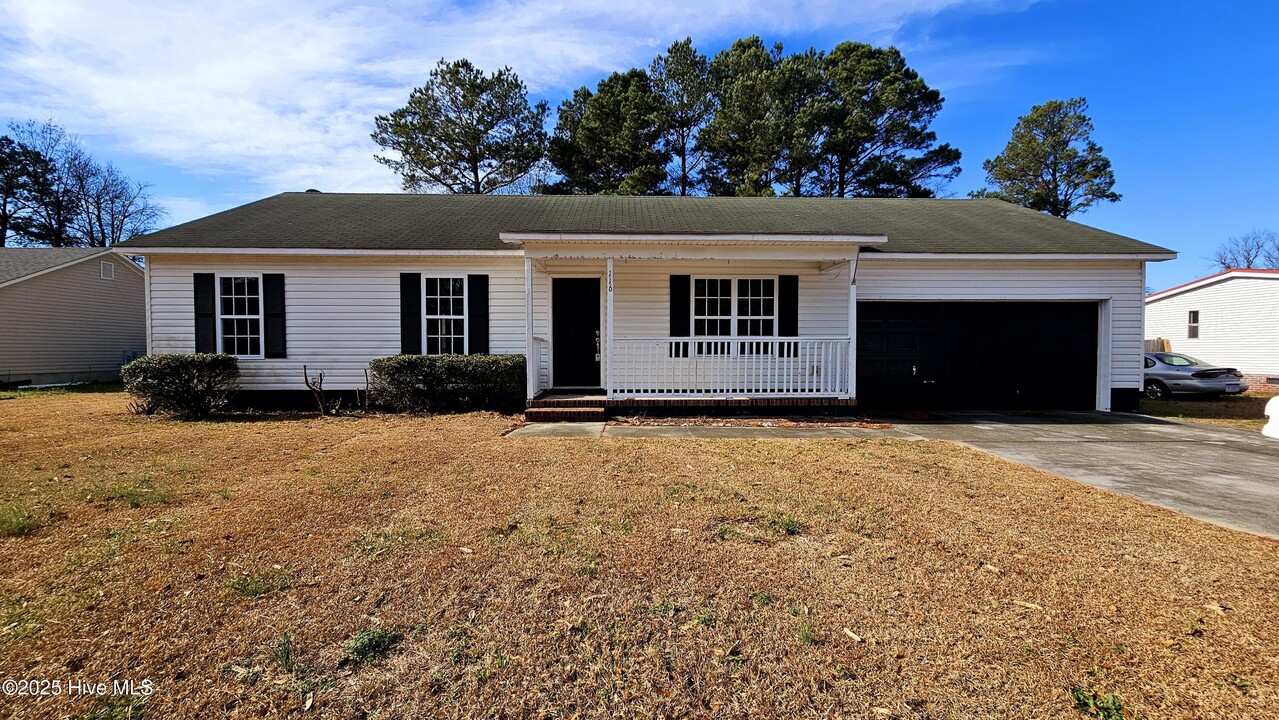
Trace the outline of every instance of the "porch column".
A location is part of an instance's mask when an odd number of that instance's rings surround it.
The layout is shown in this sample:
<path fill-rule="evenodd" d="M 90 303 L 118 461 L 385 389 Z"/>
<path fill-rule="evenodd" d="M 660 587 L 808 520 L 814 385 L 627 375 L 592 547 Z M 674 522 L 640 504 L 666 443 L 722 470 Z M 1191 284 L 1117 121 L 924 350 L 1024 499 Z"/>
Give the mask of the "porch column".
<path fill-rule="evenodd" d="M 848 265 L 850 277 L 850 282 L 848 322 L 848 328 L 849 340 L 847 369 L 848 373 L 847 382 L 847 390 L 849 398 L 856 398 L 856 372 L 857 324 L 857 288 L 855 278 L 856 261 L 850 261 Z"/>
<path fill-rule="evenodd" d="M 614 305 L 614 259 L 610 255 L 607 259 L 606 292 L 606 323 L 607 327 L 605 363 L 605 390 L 607 398 L 613 399 L 613 371 Z"/>
<path fill-rule="evenodd" d="M 534 310 L 532 272 L 532 260 L 526 256 L 524 262 L 524 282 L 526 301 L 526 394 L 528 399 L 532 399 L 537 394 L 537 380 L 539 372 L 538 364 L 541 359 L 534 346 L 534 331 L 533 322 Z"/>

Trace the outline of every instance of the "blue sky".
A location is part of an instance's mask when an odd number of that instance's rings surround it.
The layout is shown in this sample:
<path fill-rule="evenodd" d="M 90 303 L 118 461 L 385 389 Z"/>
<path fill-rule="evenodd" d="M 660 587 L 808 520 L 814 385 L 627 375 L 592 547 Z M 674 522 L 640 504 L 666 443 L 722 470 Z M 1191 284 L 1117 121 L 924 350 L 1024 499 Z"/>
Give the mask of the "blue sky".
<path fill-rule="evenodd" d="M 1088 97 L 1098 140 L 1112 160 L 1123 201 L 1075 216 L 1078 221 L 1174 248 L 1181 258 L 1149 266 L 1148 283 L 1157 290 L 1212 272 L 1208 257 L 1219 242 L 1257 227 L 1279 229 L 1279 143 L 1274 136 L 1279 124 L 1279 4 L 1065 0 L 801 0 L 787 4 L 761 0 L 610 0 L 533 0 L 357 3 L 322 0 L 258 3 L 94 2 L 90 0 L 0 1 L 0 119 L 52 118 L 77 135 L 100 158 L 149 183 L 175 223 L 285 190 L 396 191 L 396 176 L 372 160 L 376 148 L 368 138 L 374 115 L 398 107 L 439 58 L 467 57 L 485 68 L 510 64 L 535 93 L 555 105 L 579 85 L 593 84 L 608 72 L 643 64 L 672 41 L 688 35 L 709 55 L 753 32 L 795 50 L 853 40 L 895 45 L 948 102 L 934 126 L 941 140 L 964 151 L 963 172 L 946 192 L 960 197 L 983 184 L 982 160 L 1000 151 L 1017 117 L 1047 98 Z"/>

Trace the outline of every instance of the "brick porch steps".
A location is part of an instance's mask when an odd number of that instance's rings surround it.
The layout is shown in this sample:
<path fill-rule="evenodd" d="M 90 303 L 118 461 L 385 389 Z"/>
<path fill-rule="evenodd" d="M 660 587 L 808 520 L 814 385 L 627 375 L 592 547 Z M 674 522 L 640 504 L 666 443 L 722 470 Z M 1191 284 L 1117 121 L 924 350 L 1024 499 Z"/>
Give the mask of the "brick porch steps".
<path fill-rule="evenodd" d="M 552 406 L 550 407 L 528 407 L 525 412 L 525 421 L 530 422 L 604 422 L 607 418 L 605 408 L 597 406 L 593 407 L 571 406 Z"/>

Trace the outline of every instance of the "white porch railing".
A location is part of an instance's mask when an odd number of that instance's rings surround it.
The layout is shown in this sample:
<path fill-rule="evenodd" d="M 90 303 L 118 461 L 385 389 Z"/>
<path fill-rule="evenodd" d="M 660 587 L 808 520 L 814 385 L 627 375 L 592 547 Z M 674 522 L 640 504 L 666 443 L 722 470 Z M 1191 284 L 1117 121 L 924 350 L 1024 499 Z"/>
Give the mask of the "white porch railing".
<path fill-rule="evenodd" d="M 613 339 L 608 393 L 611 398 L 655 397 L 847 397 L 849 393 L 849 358 L 851 345 L 849 337 L 815 337 L 771 338 L 726 336 L 720 337 L 620 337 Z"/>

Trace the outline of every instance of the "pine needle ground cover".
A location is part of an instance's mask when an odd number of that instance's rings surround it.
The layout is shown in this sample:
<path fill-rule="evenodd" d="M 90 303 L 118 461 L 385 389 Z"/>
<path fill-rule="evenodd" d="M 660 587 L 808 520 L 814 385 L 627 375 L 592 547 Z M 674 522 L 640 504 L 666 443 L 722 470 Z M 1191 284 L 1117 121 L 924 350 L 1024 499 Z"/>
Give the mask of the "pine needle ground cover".
<path fill-rule="evenodd" d="M 0 679 L 151 680 L 150 697 L 0 697 L 0 714 L 19 718 L 74 717 L 742 717 L 968 718 L 973 717 L 1259 717 L 1279 715 L 1279 548 L 1271 541 L 1224 529 L 946 443 L 890 441 L 559 440 L 503 438 L 518 418 L 484 414 L 427 418 L 271 416 L 193 423 L 132 416 L 122 394 L 27 394 L 0 402 L 0 517 L 0 590 Z"/>

